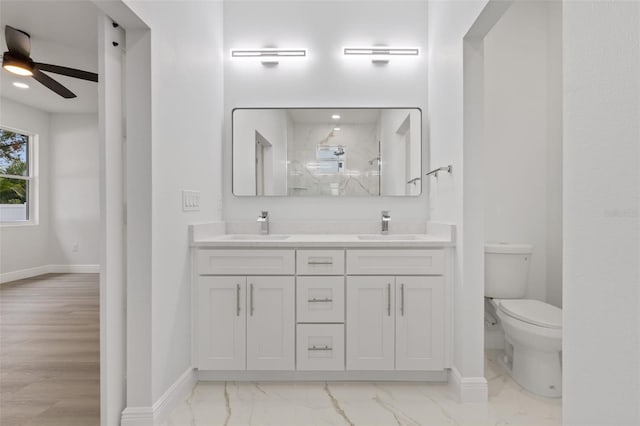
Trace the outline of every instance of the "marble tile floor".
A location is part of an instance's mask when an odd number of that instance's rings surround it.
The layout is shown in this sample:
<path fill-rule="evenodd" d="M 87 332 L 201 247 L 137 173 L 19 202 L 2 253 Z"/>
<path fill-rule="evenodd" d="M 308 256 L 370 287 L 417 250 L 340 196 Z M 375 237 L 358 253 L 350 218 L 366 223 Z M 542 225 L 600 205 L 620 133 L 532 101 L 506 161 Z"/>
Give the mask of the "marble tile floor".
<path fill-rule="evenodd" d="M 240 426 L 259 425 L 286 426 L 345 425 L 371 426 L 460 425 L 525 425 L 536 426 L 561 425 L 561 400 L 544 398 L 528 393 L 512 380 L 497 362 L 497 352 L 489 351 L 485 359 L 486 376 L 489 383 L 489 404 L 461 404 L 444 383 L 429 384 L 410 382 L 327 382 L 298 382 L 292 383 L 270 382 L 200 382 L 188 398 L 175 409 L 164 426 L 200 426 L 209 425 Z"/>

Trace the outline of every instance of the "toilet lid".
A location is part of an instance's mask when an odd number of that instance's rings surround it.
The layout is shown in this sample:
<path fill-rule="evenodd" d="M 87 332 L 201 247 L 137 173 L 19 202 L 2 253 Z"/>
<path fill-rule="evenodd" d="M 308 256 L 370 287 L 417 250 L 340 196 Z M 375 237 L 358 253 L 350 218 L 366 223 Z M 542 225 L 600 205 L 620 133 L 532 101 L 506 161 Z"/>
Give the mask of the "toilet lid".
<path fill-rule="evenodd" d="M 547 328 L 562 329 L 562 310 L 554 306 L 537 300 L 523 299 L 512 299 L 508 300 L 500 300 L 500 309 L 507 314 L 522 321 L 535 325 Z"/>

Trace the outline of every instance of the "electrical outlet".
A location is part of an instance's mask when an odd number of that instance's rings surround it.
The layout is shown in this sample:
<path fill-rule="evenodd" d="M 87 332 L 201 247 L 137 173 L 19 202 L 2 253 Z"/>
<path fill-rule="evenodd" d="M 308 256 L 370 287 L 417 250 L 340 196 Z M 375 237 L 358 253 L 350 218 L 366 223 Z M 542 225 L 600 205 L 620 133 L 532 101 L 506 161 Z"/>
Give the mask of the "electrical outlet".
<path fill-rule="evenodd" d="M 200 211 L 200 191 L 190 190 L 182 190 L 182 211 Z"/>

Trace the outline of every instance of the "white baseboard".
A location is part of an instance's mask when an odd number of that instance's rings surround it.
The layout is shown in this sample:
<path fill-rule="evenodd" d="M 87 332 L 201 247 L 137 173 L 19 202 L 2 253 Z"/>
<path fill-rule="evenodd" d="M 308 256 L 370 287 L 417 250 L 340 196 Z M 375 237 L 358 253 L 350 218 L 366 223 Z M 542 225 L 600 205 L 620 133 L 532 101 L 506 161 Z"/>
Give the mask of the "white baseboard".
<path fill-rule="evenodd" d="M 162 425 L 168 418 L 173 409 L 178 405 L 190 394 L 197 383 L 197 377 L 196 372 L 193 368 L 189 367 L 167 390 L 153 405 L 153 419 L 154 425 Z"/>
<path fill-rule="evenodd" d="M 486 403 L 488 400 L 488 384 L 485 377 L 462 377 L 455 366 L 450 369 L 449 386 L 453 393 L 459 396 L 460 401 L 463 403 Z"/>
<path fill-rule="evenodd" d="M 48 273 L 48 265 L 37 267 L 31 268 L 10 272 L 0 273 L 0 284 L 2 284 L 18 280 L 29 278 Z"/>
<path fill-rule="evenodd" d="M 440 382 L 447 382 L 447 371 L 281 371 L 249 371 L 245 370 L 239 371 L 203 370 L 196 373 L 199 381 L 213 381 L 266 382 L 270 381 L 281 382 L 316 381 L 401 381 Z"/>
<path fill-rule="evenodd" d="M 191 393 L 197 382 L 197 376 L 195 370 L 190 367 L 183 373 L 151 407 L 128 407 L 123 410 L 121 418 L 121 426 L 158 426 L 163 424 L 168 418 L 173 409 L 179 404 Z"/>
<path fill-rule="evenodd" d="M 153 408 L 149 407 L 128 407 L 123 410 L 121 417 L 121 426 L 154 426 Z"/>
<path fill-rule="evenodd" d="M 99 273 L 100 269 L 100 265 L 48 265 L 49 269 L 48 273 Z"/>
<path fill-rule="evenodd" d="M 100 267 L 99 265 L 44 265 L 37 267 L 3 273 L 0 274 L 0 284 L 2 284 L 18 280 L 30 278 L 49 273 L 99 273 Z"/>

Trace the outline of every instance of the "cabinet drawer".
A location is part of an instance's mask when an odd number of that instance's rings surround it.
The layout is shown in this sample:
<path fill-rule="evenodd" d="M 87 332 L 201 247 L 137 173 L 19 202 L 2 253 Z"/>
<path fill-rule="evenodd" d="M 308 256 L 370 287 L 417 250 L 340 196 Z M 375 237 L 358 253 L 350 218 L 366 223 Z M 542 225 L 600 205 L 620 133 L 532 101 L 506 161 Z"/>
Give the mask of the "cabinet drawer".
<path fill-rule="evenodd" d="M 347 273 L 351 275 L 442 275 L 444 272 L 444 250 L 438 249 L 409 249 L 387 250 L 372 250 L 347 250 Z"/>
<path fill-rule="evenodd" d="M 344 250 L 297 250 L 297 275 L 344 275 Z"/>
<path fill-rule="evenodd" d="M 344 324 L 299 324 L 297 327 L 297 370 L 344 370 Z"/>
<path fill-rule="evenodd" d="M 314 322 L 344 322 L 344 276 L 325 276 L 323 277 L 297 277 L 297 323 Z"/>
<path fill-rule="evenodd" d="M 295 267 L 294 254 L 294 250 L 229 250 L 207 249 L 198 251 L 197 260 L 197 264 L 198 274 L 203 275 L 293 275 Z"/>

